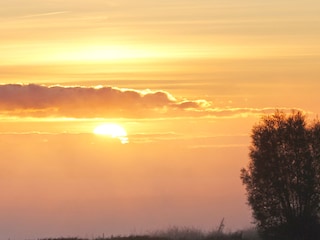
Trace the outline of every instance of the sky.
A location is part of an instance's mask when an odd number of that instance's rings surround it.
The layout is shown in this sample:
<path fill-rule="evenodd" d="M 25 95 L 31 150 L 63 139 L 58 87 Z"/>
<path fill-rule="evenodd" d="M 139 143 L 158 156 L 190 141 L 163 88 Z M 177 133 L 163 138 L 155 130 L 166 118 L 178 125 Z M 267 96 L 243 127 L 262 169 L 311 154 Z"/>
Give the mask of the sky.
<path fill-rule="evenodd" d="M 163 0 L 159 1 L 141 0 L 66 0 L 0 0 L 0 186 L 0 239 L 32 239 L 65 236 L 87 237 L 116 234 L 139 234 L 175 226 L 195 227 L 206 230 L 216 229 L 223 217 L 228 230 L 237 230 L 252 226 L 251 210 L 246 204 L 245 190 L 240 181 L 240 169 L 247 166 L 251 130 L 263 115 L 271 114 L 277 109 L 287 112 L 296 109 L 303 111 L 311 119 L 318 116 L 320 109 L 317 99 L 320 86 L 320 2 L 315 0 L 298 1 L 220 0 Z M 105 123 L 119 124 L 127 133 L 128 143 L 123 144 L 120 138 L 94 134 L 94 128 Z"/>

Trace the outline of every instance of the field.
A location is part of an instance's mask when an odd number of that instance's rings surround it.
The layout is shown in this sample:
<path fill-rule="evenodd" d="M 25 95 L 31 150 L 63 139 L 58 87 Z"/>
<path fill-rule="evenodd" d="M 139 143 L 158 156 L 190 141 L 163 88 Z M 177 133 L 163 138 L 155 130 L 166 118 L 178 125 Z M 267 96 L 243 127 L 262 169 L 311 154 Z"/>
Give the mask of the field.
<path fill-rule="evenodd" d="M 241 240 L 260 240 L 260 239 L 255 229 L 248 229 L 241 231 L 227 232 L 223 232 L 221 228 L 209 232 L 205 232 L 195 228 L 186 228 L 171 227 L 170 229 L 152 232 L 144 235 L 115 236 L 110 236 L 108 237 L 102 236 L 91 238 L 67 237 L 53 238 L 37 239 L 40 240 Z"/>

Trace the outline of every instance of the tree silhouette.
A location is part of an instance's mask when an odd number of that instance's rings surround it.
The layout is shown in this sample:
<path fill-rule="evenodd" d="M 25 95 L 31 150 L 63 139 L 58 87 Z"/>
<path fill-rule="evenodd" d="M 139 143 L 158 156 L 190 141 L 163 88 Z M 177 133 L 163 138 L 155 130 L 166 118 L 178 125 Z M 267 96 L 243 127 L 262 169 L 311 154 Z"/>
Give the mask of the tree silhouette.
<path fill-rule="evenodd" d="M 320 123 L 317 119 L 312 124 L 307 124 L 305 115 L 299 111 L 295 111 L 287 115 L 277 110 L 274 115 L 263 117 L 261 122 L 253 127 L 251 138 L 252 138 L 252 144 L 250 148 L 250 161 L 247 169 L 241 169 L 241 179 L 246 188 L 248 201 L 253 211 L 253 215 L 259 231 L 264 239 L 295 240 L 311 240 L 320 239 L 319 229 L 320 197 Z"/>

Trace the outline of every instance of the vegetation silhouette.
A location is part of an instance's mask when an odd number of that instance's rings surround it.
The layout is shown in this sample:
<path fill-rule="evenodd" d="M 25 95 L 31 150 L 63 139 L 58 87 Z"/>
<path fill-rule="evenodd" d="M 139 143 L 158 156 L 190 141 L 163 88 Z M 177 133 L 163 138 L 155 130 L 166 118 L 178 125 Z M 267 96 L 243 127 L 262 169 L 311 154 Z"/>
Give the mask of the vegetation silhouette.
<path fill-rule="evenodd" d="M 308 123 L 304 114 L 299 111 L 294 111 L 290 114 L 286 114 L 277 110 L 273 115 L 264 117 L 260 123 L 253 127 L 251 138 L 252 138 L 252 144 L 250 148 L 250 161 L 248 167 L 241 170 L 241 179 L 246 188 L 248 201 L 253 211 L 253 216 L 257 225 L 260 234 L 263 239 L 284 240 L 311 240 L 320 239 L 320 226 L 319 222 L 320 204 L 320 123 L 318 120 Z"/>
<path fill-rule="evenodd" d="M 224 226 L 223 219 L 218 227 L 219 228 L 206 232 L 196 228 L 190 227 L 180 227 L 174 226 L 164 230 L 160 230 L 152 232 L 142 235 L 114 236 L 106 237 L 105 236 L 99 237 L 89 239 L 91 240 L 260 240 L 256 235 L 254 229 L 247 229 L 242 231 L 224 232 L 223 229 Z M 60 237 L 62 238 L 52 238 L 38 239 L 40 240 L 90 240 L 87 238 L 70 237 L 68 238 Z"/>
<path fill-rule="evenodd" d="M 246 239 L 259 240 L 256 238 L 242 238 L 242 232 L 235 231 L 237 232 L 224 233 L 216 231 L 205 233 L 198 229 L 192 228 L 183 228 L 173 227 L 163 231 L 159 231 L 146 235 L 139 235 L 119 236 L 103 237 L 91 238 L 93 239 L 73 237 L 67 238 L 61 237 L 63 238 L 52 238 L 38 239 L 41 240 L 237 240 Z"/>

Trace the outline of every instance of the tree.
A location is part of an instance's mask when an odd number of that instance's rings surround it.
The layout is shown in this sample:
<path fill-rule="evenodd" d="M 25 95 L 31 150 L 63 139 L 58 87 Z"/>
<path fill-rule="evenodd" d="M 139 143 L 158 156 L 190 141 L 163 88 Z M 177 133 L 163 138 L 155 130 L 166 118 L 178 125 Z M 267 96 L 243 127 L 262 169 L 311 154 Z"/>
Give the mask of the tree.
<path fill-rule="evenodd" d="M 253 143 L 250 147 L 250 161 L 248 167 L 241 170 L 241 179 L 246 188 L 248 203 L 252 209 L 254 218 L 261 236 L 265 239 L 296 240 L 309 240 L 320 239 L 320 234 L 318 229 L 320 229 L 319 219 L 320 207 L 320 122 L 316 120 L 310 124 L 307 123 L 305 115 L 298 111 L 294 111 L 290 114 L 286 114 L 277 110 L 274 115 L 263 117 L 260 123 L 253 127 L 251 138 Z"/>

